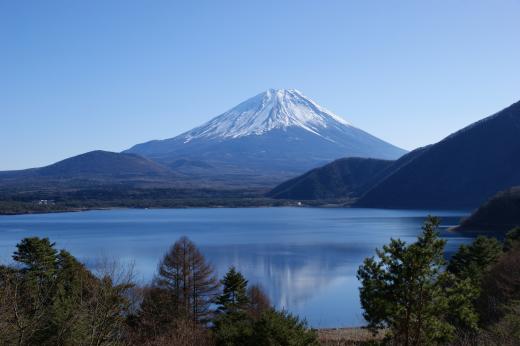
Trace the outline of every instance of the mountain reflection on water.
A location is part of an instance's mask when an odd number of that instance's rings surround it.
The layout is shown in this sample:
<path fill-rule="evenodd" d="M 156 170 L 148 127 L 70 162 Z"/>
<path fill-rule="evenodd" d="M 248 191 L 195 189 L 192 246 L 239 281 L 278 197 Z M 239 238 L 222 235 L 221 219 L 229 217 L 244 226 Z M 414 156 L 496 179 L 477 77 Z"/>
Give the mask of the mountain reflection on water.
<path fill-rule="evenodd" d="M 314 295 L 319 294 L 321 290 L 333 281 L 351 275 L 352 270 L 356 270 L 365 254 L 354 246 L 330 244 L 305 245 L 262 244 L 264 245 L 241 245 L 229 247 L 204 247 L 203 251 L 221 275 L 232 265 L 240 269 L 252 284 L 259 283 L 266 290 L 276 306 L 289 308 L 299 306 Z"/>

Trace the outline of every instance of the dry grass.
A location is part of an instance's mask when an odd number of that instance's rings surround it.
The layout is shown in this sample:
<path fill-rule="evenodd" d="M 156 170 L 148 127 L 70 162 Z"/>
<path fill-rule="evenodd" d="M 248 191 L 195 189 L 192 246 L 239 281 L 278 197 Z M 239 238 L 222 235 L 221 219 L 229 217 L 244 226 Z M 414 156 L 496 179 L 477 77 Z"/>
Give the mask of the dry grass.
<path fill-rule="evenodd" d="M 384 336 L 385 332 L 383 331 L 379 332 L 377 335 L 373 335 L 369 330 L 362 328 L 338 328 L 334 329 L 321 329 L 317 330 L 318 338 L 321 345 L 328 346 L 362 345 L 373 342 L 377 342 L 382 340 Z"/>

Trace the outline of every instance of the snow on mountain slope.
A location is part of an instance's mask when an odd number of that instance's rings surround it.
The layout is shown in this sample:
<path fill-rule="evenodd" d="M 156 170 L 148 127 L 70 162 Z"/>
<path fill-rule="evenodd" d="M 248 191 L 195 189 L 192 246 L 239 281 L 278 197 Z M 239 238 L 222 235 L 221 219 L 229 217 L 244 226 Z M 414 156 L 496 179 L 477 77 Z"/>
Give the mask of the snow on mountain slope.
<path fill-rule="evenodd" d="M 202 162 L 208 164 L 207 175 L 211 177 L 219 175 L 227 179 L 244 181 L 252 177 L 269 177 L 270 181 L 278 182 L 339 158 L 356 156 L 386 159 L 396 159 L 406 152 L 351 125 L 343 119 L 324 108 L 294 89 L 270 89 L 249 99 L 201 126 L 170 139 L 149 141 L 135 146 L 126 151 L 150 158 L 177 170 L 194 176 L 204 174 L 202 168 L 193 169 L 173 167 L 179 160 Z"/>
<path fill-rule="evenodd" d="M 196 138 L 236 138 L 251 135 L 260 135 L 274 129 L 284 129 L 291 126 L 295 126 L 325 138 L 319 132 L 329 127 L 350 126 L 345 120 L 329 111 L 303 95 L 296 89 L 271 89 L 250 99 L 249 99 L 205 124 L 185 134 L 186 142 Z"/>

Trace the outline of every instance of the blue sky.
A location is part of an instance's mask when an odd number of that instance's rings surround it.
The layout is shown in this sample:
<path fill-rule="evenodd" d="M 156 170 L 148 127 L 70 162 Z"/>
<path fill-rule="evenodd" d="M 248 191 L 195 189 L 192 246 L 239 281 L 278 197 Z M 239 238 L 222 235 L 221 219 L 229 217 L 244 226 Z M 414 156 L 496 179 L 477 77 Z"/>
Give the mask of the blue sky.
<path fill-rule="evenodd" d="M 45 165 L 70 156 L 95 149 L 119 151 L 143 141 L 172 137 L 202 123 L 267 88 L 296 88 L 356 126 L 403 148 L 410 149 L 437 141 L 459 128 L 501 109 L 520 99 L 520 0 L 372 1 L 282 1 L 107 1 L 48 1 L 0 1 L 0 169 L 14 169 Z"/>

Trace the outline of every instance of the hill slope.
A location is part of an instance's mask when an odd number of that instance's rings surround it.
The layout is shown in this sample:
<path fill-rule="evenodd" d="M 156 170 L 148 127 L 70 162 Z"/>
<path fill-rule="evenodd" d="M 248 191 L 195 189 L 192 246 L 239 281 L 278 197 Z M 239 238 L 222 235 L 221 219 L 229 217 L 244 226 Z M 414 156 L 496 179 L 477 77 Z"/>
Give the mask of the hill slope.
<path fill-rule="evenodd" d="M 151 160 L 132 154 L 123 154 L 97 150 L 72 157 L 44 167 L 17 171 L 12 171 L 0 172 L 0 185 L 11 184 L 18 184 L 21 182 L 36 182 L 79 180 L 116 181 L 120 181 L 132 179 L 140 179 L 144 178 L 149 179 L 160 178 L 162 179 L 173 178 L 174 174 L 170 169 Z"/>
<path fill-rule="evenodd" d="M 339 158 L 356 156 L 386 159 L 396 159 L 406 152 L 351 125 L 344 120 L 295 90 L 275 90 L 271 89 L 248 100 L 199 127 L 171 139 L 152 141 L 134 146 L 125 152 L 138 154 L 168 165 L 173 165 L 180 160 L 186 160 L 207 163 L 208 167 L 204 173 L 199 164 L 195 175 L 225 176 L 229 179 L 248 181 L 255 179 L 271 182 L 279 182 Z M 180 172 L 194 173 L 181 167 Z"/>
<path fill-rule="evenodd" d="M 356 205 L 364 207 L 405 208 L 475 208 L 491 197 L 497 192 L 520 184 L 520 101 L 492 116 L 475 123 L 451 135 L 438 143 L 422 149 L 420 152 L 409 154 L 415 156 L 406 164 L 389 174 L 365 194 Z"/>
<path fill-rule="evenodd" d="M 314 169 L 302 175 L 284 182 L 273 189 L 266 195 L 272 198 L 302 200 L 339 199 L 359 197 L 387 177 L 408 164 L 415 158 L 423 153 L 429 147 L 423 147 L 415 150 L 409 153 L 404 155 L 396 161 L 362 158 L 346 158 L 337 160 L 322 167 Z"/>
<path fill-rule="evenodd" d="M 457 230 L 477 230 L 500 231 L 508 231 L 516 226 L 520 226 L 520 187 L 516 187 L 500 192 L 479 208 L 468 218 L 461 223 Z"/>
<path fill-rule="evenodd" d="M 267 196 L 279 199 L 295 199 L 306 200 L 331 199 L 353 197 L 361 195 L 375 176 L 389 167 L 393 161 L 375 159 L 359 158 L 343 158 L 335 161 L 322 167 L 314 169 L 300 176 L 287 181 L 279 185 L 269 192 Z"/>
<path fill-rule="evenodd" d="M 152 176 L 163 175 L 171 173 L 169 169 L 155 162 L 137 155 L 127 154 L 123 154 L 97 150 L 66 159 L 51 165 L 38 169 L 36 173 L 40 176 L 75 178 L 84 176 L 88 177 L 97 176 L 124 177 L 139 176 Z"/>

